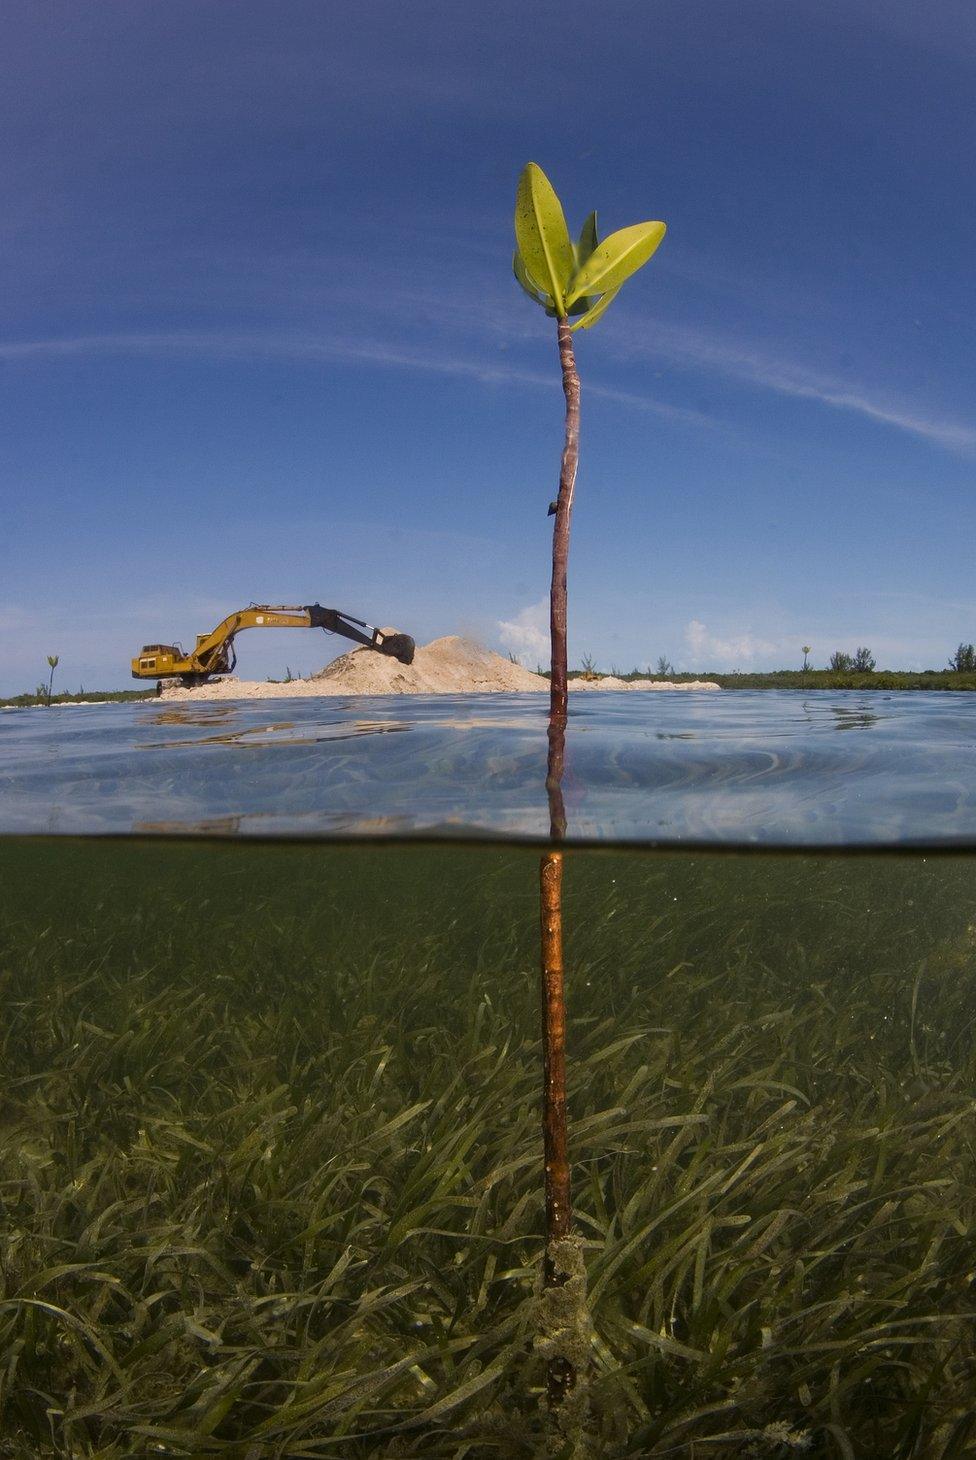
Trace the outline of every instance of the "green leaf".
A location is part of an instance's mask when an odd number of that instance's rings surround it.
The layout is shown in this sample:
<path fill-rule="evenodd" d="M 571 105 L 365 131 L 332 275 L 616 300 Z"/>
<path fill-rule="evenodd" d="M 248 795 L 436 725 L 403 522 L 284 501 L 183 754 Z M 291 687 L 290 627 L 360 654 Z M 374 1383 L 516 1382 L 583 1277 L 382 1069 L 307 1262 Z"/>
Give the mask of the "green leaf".
<path fill-rule="evenodd" d="M 517 249 L 513 256 L 513 273 L 521 288 L 538 304 L 544 307 L 552 303 L 534 283 L 529 276 L 519 252 Z"/>
<path fill-rule="evenodd" d="M 580 266 L 586 263 L 598 245 L 597 224 L 597 215 L 595 211 L 588 216 L 583 225 L 576 249 L 577 259 Z"/>
<path fill-rule="evenodd" d="M 652 256 L 665 235 L 666 224 L 656 221 L 637 224 L 613 233 L 601 242 L 573 278 L 566 302 L 570 304 L 583 295 L 603 294 L 617 288 Z"/>
<path fill-rule="evenodd" d="M 570 326 L 571 330 L 586 329 L 592 326 L 606 310 L 619 291 L 620 286 L 610 290 L 597 300 L 591 306 L 575 323 Z"/>
<path fill-rule="evenodd" d="M 598 244 L 596 212 L 592 212 L 584 222 L 578 243 L 573 245 L 577 269 L 586 262 Z M 577 317 L 585 314 L 596 304 L 596 297 L 591 299 L 583 296 L 567 307 L 566 314 L 571 317 Z"/>
<path fill-rule="evenodd" d="M 515 231 L 518 249 L 530 278 L 536 281 L 539 288 L 549 295 L 557 313 L 565 313 L 564 295 L 575 268 L 575 257 L 561 204 L 546 175 L 536 164 L 529 162 L 523 170 L 518 183 L 515 214 Z"/>

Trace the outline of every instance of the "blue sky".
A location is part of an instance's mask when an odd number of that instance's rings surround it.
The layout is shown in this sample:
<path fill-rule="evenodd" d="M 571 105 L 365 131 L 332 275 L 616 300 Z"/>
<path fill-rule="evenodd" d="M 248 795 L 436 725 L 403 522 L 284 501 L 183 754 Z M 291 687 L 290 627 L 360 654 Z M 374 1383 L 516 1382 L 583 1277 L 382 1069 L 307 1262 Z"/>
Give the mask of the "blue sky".
<path fill-rule="evenodd" d="M 941 665 L 960 640 L 976 638 L 972 535 L 976 455 L 976 273 L 973 266 L 976 9 L 966 0 L 925 8 L 910 0 L 624 0 L 463 4 L 380 0 L 103 0 L 97 5 L 10 0 L 4 13 L 0 346 L 0 695 L 35 686 L 55 652 L 64 687 L 126 685 L 129 658 L 145 640 L 192 637 L 247 601 L 321 602 L 426 638 L 461 631 L 540 660 L 562 408 L 552 324 L 521 295 L 510 275 L 514 182 L 528 158 L 546 168 L 576 225 L 595 206 L 605 231 L 649 217 L 669 222 L 666 242 L 593 331 L 576 337 L 583 384 L 582 449 L 571 568 L 571 655 L 628 668 L 666 655 L 688 669 L 777 666 L 866 642 L 885 666 Z M 251 634 L 240 639 L 240 672 L 253 677 L 318 667 L 342 646 L 313 634 Z"/>

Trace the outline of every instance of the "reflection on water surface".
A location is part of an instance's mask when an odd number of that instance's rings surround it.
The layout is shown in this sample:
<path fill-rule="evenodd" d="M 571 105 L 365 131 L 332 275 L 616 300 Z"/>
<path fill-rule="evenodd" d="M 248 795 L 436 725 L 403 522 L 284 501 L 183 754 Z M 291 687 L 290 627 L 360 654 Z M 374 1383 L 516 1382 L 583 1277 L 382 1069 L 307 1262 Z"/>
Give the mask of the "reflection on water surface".
<path fill-rule="evenodd" d="M 279 700 L 286 719 L 270 720 L 268 702 L 142 704 L 23 711 L 0 718 L 0 832 L 126 832 L 138 827 L 264 835 L 451 835 L 547 837 L 549 824 L 543 779 L 546 751 L 544 695 Z M 976 838 L 976 698 L 961 693 L 738 692 L 580 695 L 571 701 L 564 786 L 569 840 L 831 844 L 936 841 Z"/>
<path fill-rule="evenodd" d="M 878 723 L 880 717 L 866 706 L 853 707 L 839 706 L 833 709 L 833 713 L 836 718 L 836 729 L 841 730 L 856 728 L 868 728 Z"/>
<path fill-rule="evenodd" d="M 353 724 L 343 723 L 335 725 L 297 726 L 293 720 L 268 725 L 243 727 L 220 734 L 190 739 L 143 742 L 139 748 L 149 750 L 191 746 L 237 744 L 249 746 L 273 745 L 278 746 L 318 743 L 331 740 L 345 740 L 365 735 L 391 733 L 410 730 L 407 723 L 358 721 Z M 281 734 L 288 731 L 295 732 L 289 735 Z"/>

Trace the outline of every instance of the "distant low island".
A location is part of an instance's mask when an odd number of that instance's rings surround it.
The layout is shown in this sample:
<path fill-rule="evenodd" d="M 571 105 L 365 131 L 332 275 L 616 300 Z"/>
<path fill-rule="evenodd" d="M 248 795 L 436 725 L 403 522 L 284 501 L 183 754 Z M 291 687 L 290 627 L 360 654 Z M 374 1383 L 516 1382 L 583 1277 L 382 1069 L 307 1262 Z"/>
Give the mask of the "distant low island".
<path fill-rule="evenodd" d="M 936 670 L 909 671 L 891 670 L 853 671 L 781 669 L 763 672 L 733 671 L 670 672 L 666 677 L 676 683 L 706 678 L 717 683 L 724 689 L 772 690 L 778 689 L 919 690 L 976 691 L 976 671 Z M 663 676 L 635 670 L 628 673 L 612 672 L 625 681 L 657 679 Z M 570 671 L 570 679 L 583 676 L 584 670 Z M 596 679 L 608 677 L 598 671 L 591 671 Z"/>
<path fill-rule="evenodd" d="M 785 690 L 927 691 L 976 691 L 976 671 L 940 670 L 907 671 L 893 670 L 854 671 L 816 670 L 779 670 L 763 672 L 671 672 L 665 675 L 635 669 L 627 673 L 578 669 L 569 671 L 569 680 L 586 678 L 597 681 L 613 677 L 628 682 L 668 679 L 677 685 L 703 679 L 716 683 L 724 690 Z M 24 708 L 76 704 L 154 700 L 157 692 L 149 690 L 78 691 L 47 696 L 43 690 L 0 699 L 0 709 Z"/>

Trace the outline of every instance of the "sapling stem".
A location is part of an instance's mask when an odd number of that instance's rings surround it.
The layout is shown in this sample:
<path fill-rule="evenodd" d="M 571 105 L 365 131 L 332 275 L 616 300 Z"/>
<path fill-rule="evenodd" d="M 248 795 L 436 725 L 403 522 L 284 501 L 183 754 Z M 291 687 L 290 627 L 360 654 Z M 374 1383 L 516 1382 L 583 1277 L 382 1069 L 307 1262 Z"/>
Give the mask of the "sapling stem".
<path fill-rule="evenodd" d="M 557 336 L 565 402 L 565 429 L 559 485 L 553 529 L 552 568 L 550 600 L 551 672 L 550 697 L 550 724 L 561 718 L 565 726 L 567 711 L 567 580 L 571 519 L 579 450 L 580 384 L 568 319 L 559 318 Z"/>
<path fill-rule="evenodd" d="M 543 1279 L 546 1287 L 560 1287 L 566 1282 L 565 1262 L 555 1261 L 555 1245 L 569 1236 L 572 1224 L 571 1187 L 568 1153 L 565 1050 L 566 1026 L 562 924 L 563 851 L 551 849 L 543 855 L 540 866 L 543 1069 L 543 1112 L 546 1251 Z M 550 605 L 551 672 L 546 783 L 552 842 L 562 842 L 567 827 L 562 790 L 567 714 L 567 578 L 571 517 L 579 450 L 580 385 L 568 321 L 560 317 L 557 334 L 566 407 L 564 443 L 553 533 Z M 548 1403 L 557 1411 L 578 1380 L 575 1366 L 565 1354 L 554 1353 L 549 1357 L 547 1379 Z"/>

